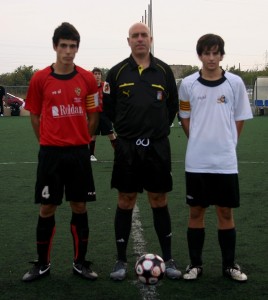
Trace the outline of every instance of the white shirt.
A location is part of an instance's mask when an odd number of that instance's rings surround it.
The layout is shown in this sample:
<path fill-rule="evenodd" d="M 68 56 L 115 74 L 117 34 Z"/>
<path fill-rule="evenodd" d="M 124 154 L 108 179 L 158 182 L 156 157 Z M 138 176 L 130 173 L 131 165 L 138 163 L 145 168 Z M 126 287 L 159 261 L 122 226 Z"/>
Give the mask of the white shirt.
<path fill-rule="evenodd" d="M 236 149 L 237 141 L 237 130 L 235 121 L 250 119 L 253 117 L 249 101 L 243 81 L 240 77 L 226 71 L 222 79 L 215 81 L 208 81 L 201 78 L 198 71 L 182 80 L 179 92 L 180 106 L 180 118 L 190 118 L 189 138 L 186 152 L 185 165 L 186 172 L 203 173 L 218 173 L 227 174 L 238 173 Z"/>

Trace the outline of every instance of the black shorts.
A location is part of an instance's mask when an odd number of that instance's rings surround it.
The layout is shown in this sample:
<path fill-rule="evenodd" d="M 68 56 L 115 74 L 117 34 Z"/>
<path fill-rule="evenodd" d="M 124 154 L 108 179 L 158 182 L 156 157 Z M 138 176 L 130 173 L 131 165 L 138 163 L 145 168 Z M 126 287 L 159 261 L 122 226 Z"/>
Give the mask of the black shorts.
<path fill-rule="evenodd" d="M 115 146 L 115 154 L 113 170 L 112 174 L 111 187 L 117 189 L 121 192 L 131 193 L 132 192 L 143 192 L 143 189 L 150 192 L 159 193 L 165 193 L 172 190 L 171 159 L 170 144 L 168 138 L 164 138 L 156 140 L 143 139 L 133 140 L 128 140 L 117 138 L 117 142 Z"/>
<path fill-rule="evenodd" d="M 41 146 L 39 152 L 38 158 L 37 177 L 35 192 L 35 203 L 60 205 L 62 203 L 63 195 L 65 194 L 66 201 L 82 202 L 95 201 L 96 199 L 95 189 L 88 146 L 84 145 L 85 146 L 69 147 L 59 147 Z"/>
<path fill-rule="evenodd" d="M 103 136 L 108 135 L 113 133 L 113 127 L 112 123 L 108 117 L 107 117 L 105 113 L 101 112 L 100 114 L 99 112 L 99 123 L 97 128 L 95 132 L 95 135 L 101 135 Z"/>
<path fill-rule="evenodd" d="M 196 206 L 207 207 L 210 205 L 217 205 L 221 207 L 227 207 L 234 208 L 240 206 L 240 196 L 239 189 L 238 174 L 224 174 L 202 173 L 194 173 L 186 172 L 186 203 L 191 206 Z"/>

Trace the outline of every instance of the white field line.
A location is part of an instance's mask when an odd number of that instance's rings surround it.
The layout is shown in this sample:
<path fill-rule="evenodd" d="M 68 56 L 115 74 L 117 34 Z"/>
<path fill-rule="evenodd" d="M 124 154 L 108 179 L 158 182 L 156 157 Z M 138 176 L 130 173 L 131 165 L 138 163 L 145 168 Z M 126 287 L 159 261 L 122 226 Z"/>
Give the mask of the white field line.
<path fill-rule="evenodd" d="M 25 164 L 37 164 L 37 161 L 32 161 L 27 162 L 27 161 L 14 162 L 10 161 L 12 162 L 0 162 L 0 165 L 8 165 Z M 268 161 L 238 161 L 238 164 L 268 164 Z M 97 162 L 93 162 L 92 164 L 99 163 L 113 163 L 113 161 L 111 160 L 98 160 Z M 177 161 L 175 160 L 171 162 L 174 163 L 184 163 L 184 161 L 179 160 Z"/>
<path fill-rule="evenodd" d="M 133 211 L 132 222 L 132 229 L 131 234 L 133 241 L 133 248 L 134 252 L 137 256 L 137 260 L 142 254 L 146 253 L 146 242 L 143 236 L 143 231 L 142 224 L 140 220 L 140 216 L 139 209 L 137 205 L 136 204 Z M 159 300 L 158 295 L 156 291 L 156 286 L 152 285 L 146 285 L 136 280 L 134 283 L 138 288 L 142 297 L 143 300 Z"/>

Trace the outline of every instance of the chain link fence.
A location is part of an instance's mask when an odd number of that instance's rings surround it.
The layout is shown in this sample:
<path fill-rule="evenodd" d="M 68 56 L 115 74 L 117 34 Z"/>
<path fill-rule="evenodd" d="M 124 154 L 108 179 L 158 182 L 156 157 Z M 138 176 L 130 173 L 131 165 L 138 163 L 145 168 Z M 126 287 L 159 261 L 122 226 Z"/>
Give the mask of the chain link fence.
<path fill-rule="evenodd" d="M 26 97 L 27 92 L 28 88 L 28 86 L 4 86 L 6 93 L 9 93 L 15 96 L 25 99 Z"/>

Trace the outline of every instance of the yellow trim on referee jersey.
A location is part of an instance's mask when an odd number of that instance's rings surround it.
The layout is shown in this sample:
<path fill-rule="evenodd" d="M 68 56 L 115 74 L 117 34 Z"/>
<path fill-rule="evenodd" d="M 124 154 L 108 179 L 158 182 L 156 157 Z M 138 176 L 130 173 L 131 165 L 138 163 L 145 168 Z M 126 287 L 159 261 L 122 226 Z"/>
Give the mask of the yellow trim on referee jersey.
<path fill-rule="evenodd" d="M 164 90 L 164 87 L 160 85 L 154 84 L 152 84 L 152 87 L 160 88 L 160 89 Z"/>
<path fill-rule="evenodd" d="M 124 83 L 120 85 L 119 84 L 119 88 L 120 88 L 128 86 L 132 86 L 135 84 L 133 83 Z"/>

